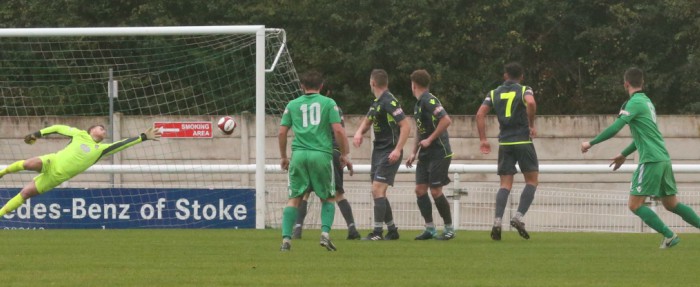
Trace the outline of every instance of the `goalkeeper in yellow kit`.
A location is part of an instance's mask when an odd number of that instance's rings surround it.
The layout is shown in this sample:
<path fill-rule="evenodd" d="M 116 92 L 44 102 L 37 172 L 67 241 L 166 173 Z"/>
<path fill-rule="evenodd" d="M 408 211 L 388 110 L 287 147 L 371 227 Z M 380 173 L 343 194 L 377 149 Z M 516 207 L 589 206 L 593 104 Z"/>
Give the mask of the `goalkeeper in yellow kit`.
<path fill-rule="evenodd" d="M 69 144 L 63 149 L 58 152 L 15 162 L 0 171 L 0 178 L 7 174 L 27 170 L 35 171 L 40 173 L 31 182 L 24 186 L 20 192 L 0 209 L 0 217 L 16 209 L 24 203 L 27 199 L 46 192 L 86 170 L 102 158 L 120 151 L 147 140 L 157 140 L 161 134 L 159 130 L 150 128 L 138 136 L 126 139 L 110 144 L 101 144 L 105 136 L 106 132 L 103 125 L 97 125 L 90 127 L 87 131 L 63 125 L 54 125 L 28 135 L 24 139 L 25 143 L 32 144 L 39 138 L 47 135 L 56 133 L 71 138 Z"/>

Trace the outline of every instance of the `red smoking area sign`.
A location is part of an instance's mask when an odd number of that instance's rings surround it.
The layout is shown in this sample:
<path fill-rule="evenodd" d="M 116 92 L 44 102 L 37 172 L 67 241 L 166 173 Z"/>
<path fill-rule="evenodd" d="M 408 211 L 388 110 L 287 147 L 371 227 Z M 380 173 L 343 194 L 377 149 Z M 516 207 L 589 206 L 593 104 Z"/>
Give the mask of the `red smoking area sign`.
<path fill-rule="evenodd" d="M 155 122 L 153 126 L 156 128 L 160 128 L 162 134 L 161 137 L 164 138 L 213 138 L 212 131 L 213 126 L 211 122 Z"/>

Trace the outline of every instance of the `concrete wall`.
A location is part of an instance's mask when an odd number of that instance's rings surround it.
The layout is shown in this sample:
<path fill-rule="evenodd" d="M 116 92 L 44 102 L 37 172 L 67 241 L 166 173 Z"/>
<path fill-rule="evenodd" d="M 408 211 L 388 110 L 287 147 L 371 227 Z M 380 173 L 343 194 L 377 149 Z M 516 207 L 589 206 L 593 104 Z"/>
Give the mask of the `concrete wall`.
<path fill-rule="evenodd" d="M 112 161 L 117 164 L 255 164 L 255 131 L 254 114 L 235 115 L 240 127 L 229 137 L 216 132 L 212 139 L 164 139 L 159 142 L 144 143 L 116 155 Z M 631 141 L 629 131 L 626 127 L 617 137 L 595 147 L 586 155 L 580 154 L 580 142 L 590 139 L 614 121 L 616 116 L 541 116 L 537 118 L 538 137 L 534 140 L 541 164 L 605 164 Z M 84 129 L 95 123 L 108 125 L 107 117 L 0 117 L 0 165 L 6 165 L 14 161 L 57 151 L 67 144 L 67 139 L 55 135 L 38 141 L 35 145 L 25 145 L 22 139 L 26 134 L 52 124 L 65 124 Z M 126 186 L 145 186 L 157 185 L 166 186 L 203 185 L 215 187 L 222 183 L 247 186 L 254 186 L 254 175 L 240 174 L 182 174 L 174 175 L 128 174 L 119 175 L 85 174 L 72 179 L 69 186 L 89 186 L 114 182 Z M 494 150 L 491 154 L 483 155 L 479 152 L 479 143 L 474 116 L 452 115 L 453 123 L 448 129 L 455 157 L 452 163 L 467 164 L 496 164 L 498 127 L 495 116 L 487 119 L 488 134 Z M 658 121 L 674 163 L 700 163 L 700 150 L 697 145 L 700 132 L 700 116 L 659 116 Z M 604 190 L 624 190 L 629 186 L 630 173 L 612 173 L 608 174 L 541 174 L 541 185 Z M 115 123 L 115 139 L 135 136 L 156 121 L 217 121 L 218 116 L 157 116 L 141 117 L 119 116 Z M 277 164 L 279 160 L 277 137 L 279 118 L 270 116 L 266 123 L 266 151 L 268 164 Z M 368 132 L 361 148 L 351 148 L 351 157 L 354 164 L 369 164 L 372 132 Z M 463 174 L 460 181 L 482 183 L 499 181 L 495 174 Z M 360 123 L 362 116 L 346 115 L 346 131 L 350 140 Z M 9 175 L 0 185 L 20 185 L 30 179 L 33 174 Z M 676 174 L 680 186 L 697 186 L 699 179 L 693 174 Z M 346 177 L 346 182 L 358 184 L 368 183 L 370 177 L 366 174 L 359 174 L 352 177 Z M 397 179 L 397 185 L 412 184 L 414 174 L 400 174 Z M 268 177 L 268 181 L 287 182 L 284 174 L 273 174 Z M 414 129 L 404 150 L 406 155 L 414 141 Z M 109 164 L 111 159 L 105 158 L 99 164 Z M 518 175 L 515 182 L 522 181 Z"/>

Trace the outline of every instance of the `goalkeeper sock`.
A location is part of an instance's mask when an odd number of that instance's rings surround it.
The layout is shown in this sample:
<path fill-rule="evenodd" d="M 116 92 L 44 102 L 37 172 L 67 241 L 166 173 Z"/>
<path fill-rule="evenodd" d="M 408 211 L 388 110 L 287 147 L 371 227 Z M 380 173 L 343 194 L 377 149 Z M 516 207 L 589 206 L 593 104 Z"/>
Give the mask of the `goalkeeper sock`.
<path fill-rule="evenodd" d="M 24 166 L 23 165 L 25 161 L 23 160 L 19 160 L 21 161 L 17 161 L 11 164 L 4 169 L 0 171 L 0 177 L 1 177 L 9 173 L 13 173 L 18 172 L 24 170 Z"/>
<path fill-rule="evenodd" d="M 298 208 L 298 212 L 297 217 L 295 222 L 296 224 L 296 226 L 303 226 L 304 221 L 307 214 L 307 210 L 308 202 L 307 200 L 302 200 Z"/>
<path fill-rule="evenodd" d="M 451 212 L 448 200 L 444 194 L 438 198 L 434 198 L 435 204 L 437 208 L 439 213 L 443 219 L 445 224 L 447 225 L 451 225 L 452 221 Z"/>
<path fill-rule="evenodd" d="M 700 228 L 700 218 L 693 209 L 688 206 L 681 203 L 678 203 L 674 209 L 670 211 L 682 217 L 683 220 L 688 223 L 697 228 Z"/>
<path fill-rule="evenodd" d="M 291 238 L 294 223 L 297 217 L 297 212 L 298 208 L 296 207 L 291 206 L 287 206 L 283 209 L 282 228 L 282 234 L 283 238 Z"/>
<path fill-rule="evenodd" d="M 672 232 L 658 216 L 655 212 L 646 206 L 643 205 L 633 212 L 638 216 L 650 227 L 656 231 L 664 235 L 664 237 L 668 238 L 672 237 L 674 233 Z"/>
<path fill-rule="evenodd" d="M 18 194 L 6 203 L 0 210 L 0 217 L 3 216 L 8 213 L 13 211 L 22 205 L 25 201 L 19 192 Z"/>
<path fill-rule="evenodd" d="M 419 208 L 420 212 L 426 223 L 433 223 L 432 210 L 432 204 L 430 200 L 429 196 L 427 193 L 423 195 L 418 197 L 417 198 L 417 204 Z"/>
<path fill-rule="evenodd" d="M 323 201 L 321 205 L 321 221 L 322 225 L 321 227 L 321 231 L 326 233 L 330 232 L 331 228 L 332 225 L 334 221 L 335 209 L 335 202 Z"/>

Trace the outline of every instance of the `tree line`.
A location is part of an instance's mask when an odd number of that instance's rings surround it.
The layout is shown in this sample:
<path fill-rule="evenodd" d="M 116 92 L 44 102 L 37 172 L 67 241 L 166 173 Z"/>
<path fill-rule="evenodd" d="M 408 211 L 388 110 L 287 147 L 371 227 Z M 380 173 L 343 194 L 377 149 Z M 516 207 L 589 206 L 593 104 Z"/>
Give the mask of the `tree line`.
<path fill-rule="evenodd" d="M 474 114 L 486 93 L 502 82 L 502 65 L 512 61 L 520 62 L 526 69 L 524 84 L 533 87 L 538 103 L 538 114 L 588 114 L 615 113 L 627 97 L 622 87 L 622 74 L 629 66 L 638 66 L 646 72 L 646 90 L 660 114 L 700 114 L 700 101 L 695 95 L 700 89 L 698 61 L 700 47 L 700 6 L 697 0 L 651 0 L 629 1 L 582 0 L 562 1 L 534 0 L 474 0 L 448 1 L 426 0 L 340 0 L 336 1 L 300 0 L 239 1 L 217 0 L 200 1 L 172 0 L 135 1 L 131 0 L 66 0 L 44 1 L 5 0 L 0 8 L 1 28 L 217 25 L 259 24 L 286 29 L 289 49 L 297 71 L 316 69 L 325 74 L 332 95 L 348 114 L 364 114 L 372 98 L 368 85 L 370 71 L 375 68 L 386 69 L 390 76 L 390 88 L 409 110 L 415 101 L 411 95 L 409 75 L 414 69 L 426 69 L 433 75 L 432 90 L 452 114 Z"/>

